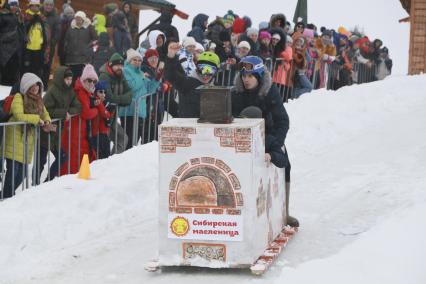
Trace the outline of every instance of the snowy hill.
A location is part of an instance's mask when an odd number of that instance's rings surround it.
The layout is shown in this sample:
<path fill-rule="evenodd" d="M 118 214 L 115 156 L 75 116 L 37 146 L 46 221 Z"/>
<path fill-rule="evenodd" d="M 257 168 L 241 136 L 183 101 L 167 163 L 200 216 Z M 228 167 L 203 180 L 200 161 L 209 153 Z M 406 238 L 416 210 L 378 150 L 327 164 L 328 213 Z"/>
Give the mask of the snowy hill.
<path fill-rule="evenodd" d="M 426 83 L 426 76 L 391 77 L 381 82 L 343 88 L 336 92 L 321 90 L 313 92 L 285 105 L 292 121 L 287 141 L 293 172 L 292 178 L 291 211 L 301 221 L 301 230 L 269 272 L 261 278 L 255 278 L 246 271 L 214 271 L 202 269 L 179 270 L 171 269 L 153 274 L 143 271 L 144 264 L 156 256 L 157 236 L 157 222 L 158 144 L 153 142 L 91 165 L 93 179 L 89 181 L 78 180 L 75 176 L 68 176 L 26 191 L 13 198 L 0 203 L 0 283 L 171 283 L 218 283 L 233 283 L 237 281 L 261 283 L 385 283 L 426 283 L 426 274 L 423 263 L 426 247 L 424 240 L 426 236 L 426 194 L 424 190 L 426 186 L 426 120 L 424 87 Z"/>

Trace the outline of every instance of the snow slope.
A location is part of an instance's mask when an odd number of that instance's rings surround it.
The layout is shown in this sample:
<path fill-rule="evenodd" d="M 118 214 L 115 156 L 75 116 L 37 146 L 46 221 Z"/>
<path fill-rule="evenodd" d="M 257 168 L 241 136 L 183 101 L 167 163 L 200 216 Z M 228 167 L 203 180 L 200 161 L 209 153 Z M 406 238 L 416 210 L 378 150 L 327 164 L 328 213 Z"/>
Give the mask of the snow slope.
<path fill-rule="evenodd" d="M 232 283 L 236 281 L 260 283 L 396 283 L 426 283 L 423 257 L 426 253 L 426 222 L 425 218 L 426 188 L 426 126 L 425 97 L 426 76 L 392 77 L 380 82 L 344 88 L 336 92 L 316 91 L 286 105 L 292 122 L 287 142 L 292 164 L 292 181 L 291 212 L 301 221 L 301 230 L 269 272 L 261 278 L 254 278 L 245 270 L 169 269 L 155 273 L 144 272 L 144 263 L 156 256 L 157 236 L 157 222 L 158 144 L 153 142 L 91 165 L 93 179 L 89 181 L 78 180 L 75 176 L 67 176 L 28 190 L 0 203 L 0 283 L 171 283 L 218 283 Z"/>

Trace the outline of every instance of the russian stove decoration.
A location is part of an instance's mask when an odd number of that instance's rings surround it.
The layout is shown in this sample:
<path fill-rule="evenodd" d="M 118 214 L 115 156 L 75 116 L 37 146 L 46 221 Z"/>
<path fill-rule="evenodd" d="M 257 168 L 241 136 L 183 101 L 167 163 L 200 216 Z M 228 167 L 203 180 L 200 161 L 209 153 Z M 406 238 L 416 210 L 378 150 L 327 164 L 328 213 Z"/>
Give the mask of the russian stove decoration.
<path fill-rule="evenodd" d="M 265 129 L 263 119 L 236 119 L 230 124 L 199 124 L 196 119 L 173 119 L 162 124 L 159 129 L 160 157 L 159 176 L 159 266 L 184 265 L 211 267 L 243 267 L 252 265 L 284 228 L 285 212 L 284 170 L 265 164 Z"/>

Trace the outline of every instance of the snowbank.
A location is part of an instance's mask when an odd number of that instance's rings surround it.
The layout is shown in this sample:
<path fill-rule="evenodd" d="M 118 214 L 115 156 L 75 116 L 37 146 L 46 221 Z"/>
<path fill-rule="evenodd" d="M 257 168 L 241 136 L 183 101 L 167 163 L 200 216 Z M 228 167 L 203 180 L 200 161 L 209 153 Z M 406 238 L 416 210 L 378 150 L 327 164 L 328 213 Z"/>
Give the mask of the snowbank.
<path fill-rule="evenodd" d="M 301 230 L 269 272 L 254 282 L 325 283 L 426 283 L 423 260 L 426 250 L 424 242 L 426 228 L 424 219 L 426 198 L 426 162 L 426 133 L 424 124 L 426 120 L 424 87 L 426 83 L 426 76 L 407 77 L 394 77 L 380 82 L 344 88 L 336 92 L 316 91 L 286 105 L 291 119 L 291 127 L 287 141 L 293 171 L 292 178 L 291 212 L 301 221 Z M 88 181 L 79 180 L 74 176 L 67 176 L 28 190 L 0 203 L 0 283 L 171 283 L 218 283 L 254 280 L 246 271 L 213 271 L 200 269 L 172 270 L 151 274 L 143 270 L 144 263 L 156 257 L 157 235 L 157 223 L 158 143 L 152 143 L 91 164 L 93 178 Z"/>

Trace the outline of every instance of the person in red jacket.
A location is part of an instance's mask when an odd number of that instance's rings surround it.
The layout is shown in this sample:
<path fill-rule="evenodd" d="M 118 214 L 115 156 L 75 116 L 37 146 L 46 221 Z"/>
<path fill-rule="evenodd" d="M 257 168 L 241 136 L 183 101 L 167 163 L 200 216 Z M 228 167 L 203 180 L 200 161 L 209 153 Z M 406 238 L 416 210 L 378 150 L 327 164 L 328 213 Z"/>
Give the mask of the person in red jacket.
<path fill-rule="evenodd" d="M 90 159 L 93 160 L 93 156 L 90 152 L 87 127 L 87 122 L 98 116 L 98 108 L 90 108 L 90 99 L 93 95 L 98 78 L 93 66 L 88 63 L 84 68 L 81 77 L 77 79 L 74 88 L 75 93 L 82 106 L 82 110 L 80 116 L 76 116 L 67 122 L 66 122 L 64 127 L 66 132 L 63 136 L 62 145 L 63 149 L 66 151 L 69 158 L 69 164 L 65 164 L 61 169 L 61 174 L 72 173 L 77 173 L 84 154 L 88 154 Z"/>

